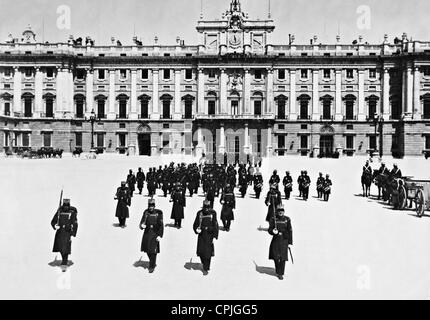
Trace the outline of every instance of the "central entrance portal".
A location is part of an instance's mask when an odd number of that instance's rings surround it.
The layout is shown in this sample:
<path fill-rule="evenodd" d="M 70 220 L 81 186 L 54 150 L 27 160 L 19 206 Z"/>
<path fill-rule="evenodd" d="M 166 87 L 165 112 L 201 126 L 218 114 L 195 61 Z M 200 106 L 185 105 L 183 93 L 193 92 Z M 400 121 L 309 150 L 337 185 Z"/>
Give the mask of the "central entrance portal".
<path fill-rule="evenodd" d="M 139 155 L 144 156 L 151 156 L 151 138 L 149 133 L 145 133 L 143 134 L 139 134 L 138 137 Z"/>
<path fill-rule="evenodd" d="M 320 157 L 332 157 L 333 155 L 333 151 L 334 139 L 333 135 L 322 135 L 320 138 Z"/>

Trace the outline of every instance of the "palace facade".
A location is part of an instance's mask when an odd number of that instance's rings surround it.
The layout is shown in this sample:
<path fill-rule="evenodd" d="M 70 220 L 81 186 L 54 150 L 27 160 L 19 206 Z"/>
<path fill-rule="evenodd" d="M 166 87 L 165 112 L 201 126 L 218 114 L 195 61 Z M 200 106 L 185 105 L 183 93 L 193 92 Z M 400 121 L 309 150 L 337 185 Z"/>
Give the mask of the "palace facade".
<path fill-rule="evenodd" d="M 242 10 L 239 0 L 233 0 L 228 11 L 218 20 L 198 20 L 197 31 L 200 38 L 198 45 L 186 45 L 179 37 L 174 45 L 161 45 L 155 37 L 153 45 L 144 45 L 135 38 L 132 46 L 124 45 L 112 38 L 112 45 L 103 46 L 95 45 L 93 39 L 75 39 L 71 36 L 66 43 L 39 43 L 32 29 L 25 30 L 21 39 L 12 38 L 0 44 L 0 146 L 4 149 L 52 147 L 72 151 L 78 147 L 88 152 L 92 145 L 100 151 L 143 155 L 180 154 L 200 156 L 204 152 L 209 159 L 245 160 L 254 157 L 299 155 L 304 156 L 361 155 L 371 152 L 397 156 L 420 155 L 430 151 L 430 42 L 410 41 L 406 34 L 391 44 L 386 35 L 383 43 L 374 45 L 365 43 L 361 37 L 351 45 L 341 44 L 339 35 L 334 44 L 324 45 L 315 36 L 308 45 L 297 45 L 292 34 L 285 45 L 274 45 L 271 40 L 275 27 L 273 20 L 251 20 Z"/>

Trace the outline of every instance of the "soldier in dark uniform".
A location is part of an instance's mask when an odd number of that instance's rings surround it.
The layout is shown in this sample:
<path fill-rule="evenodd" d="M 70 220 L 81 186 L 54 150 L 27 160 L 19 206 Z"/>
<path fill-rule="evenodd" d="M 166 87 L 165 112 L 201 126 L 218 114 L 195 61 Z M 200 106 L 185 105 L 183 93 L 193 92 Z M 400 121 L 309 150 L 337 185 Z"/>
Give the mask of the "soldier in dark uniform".
<path fill-rule="evenodd" d="M 390 172 L 390 176 L 394 179 L 395 178 L 400 178 L 402 177 L 402 173 L 400 169 L 399 169 L 397 164 L 393 164 L 393 168 Z"/>
<path fill-rule="evenodd" d="M 331 194 L 331 190 L 332 182 L 330 179 L 329 175 L 327 173 L 325 180 L 324 178 L 323 187 L 324 201 L 328 201 L 329 199 L 329 195 Z"/>
<path fill-rule="evenodd" d="M 121 182 L 121 186 L 117 188 L 117 191 L 115 196 L 115 200 L 117 200 L 116 215 L 119 221 L 119 225 L 121 228 L 125 228 L 125 223 L 127 218 L 129 218 L 129 210 L 128 208 L 131 204 L 131 198 L 129 189 L 126 185 L 126 182 Z"/>
<path fill-rule="evenodd" d="M 311 180 L 307 173 L 307 171 L 304 171 L 304 174 L 302 180 L 302 190 L 303 198 L 306 202 L 308 200 L 309 194 L 309 187 L 311 183 Z"/>
<path fill-rule="evenodd" d="M 288 200 L 290 199 L 290 195 L 292 191 L 293 180 L 291 176 L 289 171 L 286 171 L 286 175 L 283 180 L 284 190 L 286 199 Z"/>
<path fill-rule="evenodd" d="M 271 176 L 269 181 L 269 185 L 276 184 L 276 185 L 278 189 L 278 185 L 280 182 L 280 178 L 278 174 L 277 175 L 277 170 L 274 170 L 272 176 Z"/>
<path fill-rule="evenodd" d="M 289 249 L 288 246 L 293 244 L 293 239 L 291 222 L 290 218 L 284 215 L 284 209 L 282 205 L 277 207 L 276 217 L 271 218 L 268 232 L 272 236 L 272 240 L 270 245 L 269 254 L 269 259 L 274 261 L 275 265 L 276 273 L 281 281 L 282 280 L 285 272 L 285 262 L 288 261 L 288 253 Z"/>
<path fill-rule="evenodd" d="M 261 172 L 259 172 L 259 168 L 257 166 L 256 171 L 256 172 L 254 175 L 254 179 L 253 181 L 254 185 L 254 189 L 257 200 L 258 199 L 260 198 L 261 190 L 262 192 L 263 182 L 263 178 Z"/>
<path fill-rule="evenodd" d="M 247 177 L 248 183 L 251 187 L 253 180 L 254 172 L 254 168 L 250 162 L 248 168 L 247 173 Z"/>
<path fill-rule="evenodd" d="M 243 170 L 239 170 L 239 186 L 240 186 L 239 190 L 242 196 L 242 198 L 244 198 L 246 194 L 248 186 L 247 173 L 245 168 L 241 169 Z"/>
<path fill-rule="evenodd" d="M 140 196 L 142 194 L 143 186 L 144 188 L 145 175 L 143 171 L 142 172 L 142 168 L 138 168 L 138 171 L 136 175 L 137 188 L 138 188 Z"/>
<path fill-rule="evenodd" d="M 71 254 L 71 236 L 76 237 L 78 227 L 77 214 L 77 209 L 70 205 L 70 199 L 64 199 L 62 204 L 52 218 L 51 223 L 52 228 L 56 231 L 53 249 L 53 252 L 59 252 L 62 257 L 61 267 L 63 272 L 66 270 L 68 263 L 68 255 Z"/>
<path fill-rule="evenodd" d="M 216 213 L 211 207 L 210 201 L 205 200 L 203 204 L 203 209 L 198 212 L 195 219 L 193 226 L 194 232 L 198 235 L 197 248 L 197 256 L 199 256 L 203 265 L 203 274 L 207 275 L 210 269 L 211 259 L 215 255 L 213 240 L 218 238 L 219 233 L 219 229 L 217 220 Z"/>
<path fill-rule="evenodd" d="M 318 197 L 318 198 L 322 198 L 324 189 L 323 187 L 325 179 L 324 178 L 322 173 L 319 173 L 319 176 L 316 183 L 317 188 L 316 186 Z"/>
<path fill-rule="evenodd" d="M 171 196 L 171 202 L 173 202 L 171 217 L 175 222 L 175 227 L 179 229 L 181 228 L 181 222 L 183 218 L 184 220 L 184 208 L 186 205 L 186 198 L 184 194 L 180 183 L 176 183 L 176 187 L 173 190 Z"/>
<path fill-rule="evenodd" d="M 279 205 L 282 204 L 282 197 L 280 192 L 277 188 L 277 184 L 272 184 L 268 193 L 267 194 L 265 201 L 266 206 L 268 206 L 268 211 L 266 217 L 266 221 L 270 223 L 270 220 L 273 216 L 275 212 L 275 208 Z"/>
<path fill-rule="evenodd" d="M 136 178 L 131 169 L 130 169 L 128 174 L 127 179 L 126 181 L 130 191 L 130 196 L 133 197 L 133 194 L 135 190 Z"/>
<path fill-rule="evenodd" d="M 160 241 L 163 236 L 164 231 L 163 218 L 163 214 L 161 210 L 155 208 L 155 199 L 149 199 L 148 204 L 148 209 L 144 211 L 142 218 L 140 222 L 140 229 L 144 231 L 141 244 L 141 252 L 147 253 L 149 260 L 149 273 L 153 272 L 156 266 L 156 258 L 158 253 L 160 253 Z"/>
<path fill-rule="evenodd" d="M 157 183 L 156 179 L 156 175 L 155 168 L 152 168 L 152 171 L 150 168 L 150 173 L 148 173 L 147 178 L 147 183 L 148 195 L 149 197 L 153 197 L 156 193 Z"/>
<path fill-rule="evenodd" d="M 302 184 L 304 173 L 304 171 L 302 170 L 300 175 L 297 180 L 299 192 L 299 197 L 302 197 L 303 195 Z"/>
<path fill-rule="evenodd" d="M 216 188 L 216 183 L 214 177 L 212 173 L 211 172 L 208 176 L 207 181 L 207 187 L 206 200 L 208 200 L 210 202 L 211 208 L 213 208 L 215 196 Z"/>
<path fill-rule="evenodd" d="M 234 210 L 236 205 L 235 196 L 230 185 L 228 184 L 227 184 L 223 193 L 221 197 L 220 202 L 222 204 L 221 219 L 222 222 L 224 227 L 224 230 L 228 232 L 230 231 L 231 221 L 234 220 L 234 214 L 233 210 Z"/>

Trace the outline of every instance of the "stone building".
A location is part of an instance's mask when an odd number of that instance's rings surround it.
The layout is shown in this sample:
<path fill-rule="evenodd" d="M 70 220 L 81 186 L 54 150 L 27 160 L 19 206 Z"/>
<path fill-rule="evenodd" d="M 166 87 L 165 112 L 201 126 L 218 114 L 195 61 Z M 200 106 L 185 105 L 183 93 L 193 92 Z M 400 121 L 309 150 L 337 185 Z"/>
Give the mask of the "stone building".
<path fill-rule="evenodd" d="M 31 28 L 24 31 L 21 39 L 11 38 L 0 44 L 0 146 L 5 149 L 52 147 L 71 151 L 79 147 L 88 152 L 92 145 L 101 151 L 143 155 L 180 154 L 200 156 L 203 152 L 211 159 L 243 160 L 262 156 L 331 156 L 338 152 L 340 156 L 362 155 L 374 151 L 393 156 L 421 155 L 430 149 L 430 42 L 410 41 L 405 34 L 391 44 L 386 36 L 382 44 L 370 45 L 360 38 L 351 45 L 341 44 L 339 35 L 333 44 L 320 44 L 316 36 L 306 45 L 296 44 L 291 34 L 284 45 L 273 44 L 271 39 L 275 28 L 274 20 L 252 20 L 242 11 L 240 1 L 233 0 L 221 19 L 198 21 L 197 30 L 200 39 L 197 45 L 186 45 L 179 37 L 174 45 L 161 45 L 155 37 L 153 45 L 144 45 L 135 38 L 133 46 L 124 45 L 112 38 L 112 45 L 98 46 L 92 39 L 70 38 L 66 43 L 40 43 Z"/>

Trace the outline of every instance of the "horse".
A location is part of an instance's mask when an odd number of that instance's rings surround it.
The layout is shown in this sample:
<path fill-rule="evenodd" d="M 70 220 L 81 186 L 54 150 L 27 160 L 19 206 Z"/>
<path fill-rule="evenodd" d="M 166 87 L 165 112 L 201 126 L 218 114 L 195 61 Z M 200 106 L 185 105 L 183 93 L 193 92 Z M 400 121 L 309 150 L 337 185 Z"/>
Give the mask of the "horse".
<path fill-rule="evenodd" d="M 362 173 L 361 180 L 362 187 L 363 193 L 363 197 L 369 197 L 370 195 L 370 190 L 373 179 L 373 177 L 371 173 L 367 171 L 366 171 Z"/>
<path fill-rule="evenodd" d="M 388 179 L 388 175 L 382 174 L 378 171 L 380 170 L 375 170 L 373 176 L 373 180 L 375 184 L 378 188 L 378 200 L 380 200 L 382 195 L 383 200 L 386 201 L 386 187 Z"/>

